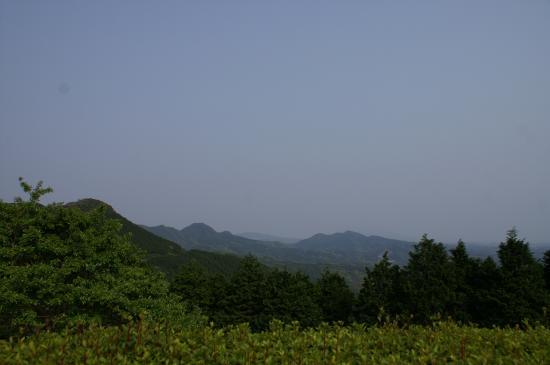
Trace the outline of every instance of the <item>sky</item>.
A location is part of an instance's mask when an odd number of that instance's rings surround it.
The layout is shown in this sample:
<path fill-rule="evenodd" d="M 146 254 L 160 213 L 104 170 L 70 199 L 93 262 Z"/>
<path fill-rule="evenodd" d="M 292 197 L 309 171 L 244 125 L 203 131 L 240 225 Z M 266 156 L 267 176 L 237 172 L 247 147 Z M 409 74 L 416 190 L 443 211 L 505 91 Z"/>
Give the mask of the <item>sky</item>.
<path fill-rule="evenodd" d="M 550 242 L 550 1 L 440 1 L 20 1 L 0 0 L 0 200 L 9 201 L 21 194 L 17 179 L 20 175 L 33 184 L 40 179 L 55 190 L 45 201 L 72 201 L 88 197 L 104 200 L 133 222 L 150 225 L 163 224 L 181 228 L 194 222 L 205 222 L 218 230 L 249 231 L 303 238 L 319 232 L 330 233 L 348 230 L 416 241 L 424 232 L 443 242 L 500 242 L 513 225 L 531 243 Z"/>

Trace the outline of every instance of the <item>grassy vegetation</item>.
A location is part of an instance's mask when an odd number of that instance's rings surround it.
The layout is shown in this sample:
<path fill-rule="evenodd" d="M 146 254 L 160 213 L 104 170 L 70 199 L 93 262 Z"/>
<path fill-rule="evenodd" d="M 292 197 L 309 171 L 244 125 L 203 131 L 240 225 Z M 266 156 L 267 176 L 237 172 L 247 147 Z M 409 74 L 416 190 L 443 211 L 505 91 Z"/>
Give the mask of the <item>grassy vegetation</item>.
<path fill-rule="evenodd" d="M 467 326 L 459 326 L 450 322 L 439 322 L 431 326 L 411 326 L 407 328 L 400 328 L 392 324 L 375 327 L 327 325 L 309 329 L 300 329 L 297 324 L 285 325 L 280 322 L 272 322 L 269 332 L 253 333 L 246 324 L 219 329 L 208 326 L 191 326 L 181 329 L 173 329 L 167 324 L 135 323 L 118 327 L 77 327 L 61 333 L 38 333 L 33 336 L 10 341 L 0 341 L 0 358 L 3 364 L 132 364 L 138 363 L 167 364 L 179 363 L 184 364 L 427 364 L 455 363 L 460 364 L 547 364 L 550 357 L 550 330 L 544 327 L 535 327 L 522 330 L 513 328 L 499 329 L 484 329 Z"/>

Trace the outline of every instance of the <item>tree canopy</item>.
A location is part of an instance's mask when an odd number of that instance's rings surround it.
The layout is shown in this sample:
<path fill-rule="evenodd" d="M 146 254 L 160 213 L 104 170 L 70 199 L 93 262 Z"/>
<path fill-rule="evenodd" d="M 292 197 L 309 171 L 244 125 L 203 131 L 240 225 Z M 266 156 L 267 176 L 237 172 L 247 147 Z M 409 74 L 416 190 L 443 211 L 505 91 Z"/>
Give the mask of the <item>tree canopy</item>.
<path fill-rule="evenodd" d="M 60 326 L 70 321 L 98 321 L 104 323 L 118 323 L 141 313 L 160 314 L 169 310 L 176 313 L 184 311 L 184 306 L 178 304 L 168 293 L 168 284 L 162 275 L 145 264 L 142 253 L 130 242 L 129 236 L 120 234 L 120 224 L 106 217 L 101 208 L 87 213 L 55 203 L 42 205 L 39 198 L 53 190 L 42 186 L 42 182 L 32 186 L 20 179 L 21 188 L 28 194 L 28 199 L 16 198 L 13 203 L 0 202 L 0 326 L 3 334 L 11 333 L 21 326 L 31 327 L 35 325 Z"/>

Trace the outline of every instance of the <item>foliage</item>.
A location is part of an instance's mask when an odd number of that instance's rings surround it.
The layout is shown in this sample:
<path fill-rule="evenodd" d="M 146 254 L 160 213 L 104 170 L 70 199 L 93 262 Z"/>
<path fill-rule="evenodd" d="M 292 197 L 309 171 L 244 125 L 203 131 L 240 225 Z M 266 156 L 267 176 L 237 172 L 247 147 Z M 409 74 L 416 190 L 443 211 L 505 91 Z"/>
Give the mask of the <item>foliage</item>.
<path fill-rule="evenodd" d="M 362 288 L 358 296 L 356 308 L 356 318 L 362 322 L 373 324 L 378 322 L 380 315 L 388 315 L 393 318 L 403 313 L 406 305 L 406 301 L 404 291 L 403 274 L 399 266 L 390 263 L 389 257 L 386 252 L 382 258 L 372 269 L 366 268 L 365 275 Z"/>
<path fill-rule="evenodd" d="M 467 311 L 471 321 L 480 325 L 485 326 L 503 325 L 503 312 L 504 308 L 507 304 L 503 301 L 502 284 L 502 274 L 496 262 L 490 257 L 482 261 L 478 260 L 474 260 L 474 264 L 471 268 L 470 276 L 472 281 L 471 293 L 471 297 L 467 299 L 471 304 Z"/>
<path fill-rule="evenodd" d="M 502 319 L 505 324 L 512 324 L 517 323 L 522 320 L 539 321 L 543 320 L 542 310 L 549 302 L 548 293 L 545 289 L 544 273 L 543 268 L 534 258 L 529 248 L 529 244 L 518 238 L 516 230 L 512 229 L 507 234 L 506 241 L 501 243 L 499 249 L 498 254 L 501 265 L 502 280 L 502 299 L 506 304 L 503 311 L 503 315 Z"/>
<path fill-rule="evenodd" d="M 550 250 L 549 250 L 545 252 L 543 260 L 544 270 L 544 276 L 547 290 L 550 291 Z"/>
<path fill-rule="evenodd" d="M 199 266 L 208 271 L 223 274 L 229 274 L 235 271 L 239 267 L 240 258 L 234 255 L 194 250 L 185 250 L 177 244 L 170 240 L 160 237 L 133 223 L 115 211 L 112 207 L 105 203 L 94 199 L 82 199 L 78 201 L 68 204 L 65 206 L 77 208 L 86 212 L 92 211 L 101 207 L 107 217 L 118 221 L 121 225 L 121 232 L 130 235 L 131 242 L 137 247 L 145 252 L 146 261 L 152 266 L 166 274 L 168 278 L 173 278 L 179 271 L 182 266 L 191 264 Z"/>
<path fill-rule="evenodd" d="M 233 274 L 228 283 L 224 300 L 224 305 L 223 312 L 217 317 L 221 319 L 221 324 L 229 324 L 247 322 L 255 330 L 264 328 L 271 318 L 264 303 L 268 296 L 267 277 L 268 274 L 259 262 L 252 256 L 248 256 L 243 259 L 238 270 Z"/>
<path fill-rule="evenodd" d="M 120 224 L 107 218 L 102 208 L 85 213 L 78 209 L 67 208 L 59 204 L 41 205 L 39 201 L 41 196 L 51 191 L 39 182 L 34 188 L 21 179 L 21 187 L 30 196 L 28 201 L 18 198 L 12 204 L 0 202 L 0 335 L 4 336 L 15 333 L 21 325 L 28 330 L 35 326 L 58 327 L 72 321 L 86 322 L 97 321 L 107 324 L 120 323 L 143 312 L 167 316 L 168 319 L 176 319 L 187 310 L 168 294 L 168 284 L 162 275 L 145 264 L 142 255 L 129 240 L 128 236 L 120 234 Z"/>
<path fill-rule="evenodd" d="M 224 252 L 244 256 L 251 254 L 255 256 L 264 264 L 294 272 L 300 271 L 306 273 L 314 280 L 318 280 L 326 268 L 339 273 L 344 276 L 354 291 L 358 292 L 361 285 L 365 265 L 373 265 L 382 251 L 387 250 L 391 252 L 391 258 L 401 264 L 406 263 L 409 251 L 412 246 L 410 242 L 388 239 L 382 237 L 372 236 L 367 237 L 358 233 L 349 231 L 330 235 L 319 234 L 291 245 L 274 242 L 259 241 L 234 235 L 229 232 L 216 232 L 213 228 L 201 223 L 195 223 L 181 230 L 165 226 L 143 227 L 154 234 L 179 244 L 186 249 L 194 249 L 215 252 Z"/>
<path fill-rule="evenodd" d="M 321 320 L 321 312 L 317 303 L 317 290 L 306 275 L 299 273 L 292 273 L 275 269 L 269 269 L 259 263 L 257 259 L 252 256 L 247 256 L 241 262 L 239 269 L 226 280 L 224 277 L 210 273 L 195 265 L 184 266 L 171 285 L 171 291 L 189 303 L 196 306 L 218 325 L 227 325 L 248 322 L 253 330 L 262 330 L 267 328 L 270 321 L 276 318 L 288 323 L 292 321 L 297 321 L 303 325 L 310 326 L 318 324 Z"/>
<path fill-rule="evenodd" d="M 192 263 L 182 267 L 180 272 L 171 284 L 170 291 L 176 295 L 182 300 L 200 310 L 204 314 L 208 316 L 210 320 L 221 324 L 225 319 L 224 313 L 226 312 L 226 297 L 228 288 L 227 281 L 224 276 L 208 271 L 198 264 Z"/>
<path fill-rule="evenodd" d="M 419 323 L 428 323 L 434 314 L 438 314 L 445 317 L 451 314 L 450 308 L 455 299 L 455 285 L 452 267 L 446 250 L 442 243 L 438 243 L 424 235 L 420 241 L 410 253 L 410 257 L 408 262 L 404 269 L 405 273 L 405 292 L 408 303 L 409 310 L 414 316 Z"/>
<path fill-rule="evenodd" d="M 207 309 L 213 304 L 215 298 L 212 284 L 214 276 L 197 264 L 191 263 L 192 264 L 182 266 L 180 272 L 172 282 L 170 290 L 175 293 L 176 293 L 190 304 L 197 307 Z"/>
<path fill-rule="evenodd" d="M 524 320 L 541 323 L 548 323 L 548 308 L 550 308 L 550 294 L 545 286 L 543 265 L 535 260 L 527 243 L 519 239 L 515 230 L 508 231 L 507 240 L 500 245 L 499 254 L 500 267 L 490 257 L 484 260 L 470 258 L 464 243 L 460 240 L 449 256 L 442 244 L 438 243 L 424 235 L 411 253 L 408 264 L 402 270 L 397 266 L 390 263 L 386 255 L 371 269 L 367 268 L 366 273 L 355 311 L 357 320 L 372 324 L 380 320 L 380 315 L 399 318 L 402 323 L 409 322 L 425 324 L 430 323 L 434 318 L 449 317 L 462 323 L 474 323 L 488 327 L 496 325 L 500 326 L 521 324 Z"/>
<path fill-rule="evenodd" d="M 227 284 L 226 295 L 222 312 L 217 314 L 221 324 L 234 324 L 248 322 L 253 330 L 259 330 L 266 329 L 272 319 L 276 318 L 289 322 L 293 320 L 299 321 L 304 325 L 314 325 L 320 321 L 320 313 L 315 301 L 315 290 L 314 286 L 305 275 L 298 273 L 291 273 L 274 269 L 267 269 L 251 256 L 247 256 L 243 260 L 238 271 L 233 274 Z"/>
<path fill-rule="evenodd" d="M 526 319 L 532 322 L 548 323 L 547 309 L 550 302 L 542 277 L 542 267 L 522 245 L 526 244 L 508 240 L 511 246 L 502 245 L 503 265 L 499 266 L 490 257 L 484 260 L 474 259 L 469 256 L 464 243 L 460 240 L 449 256 L 443 246 L 424 235 L 410 255 L 409 263 L 403 269 L 391 262 L 387 254 L 372 268 L 366 268 L 362 287 L 354 306 L 354 297 L 343 277 L 336 273 L 325 271 L 315 285 L 303 274 L 265 268 L 254 256 L 247 256 L 234 274 L 223 277 L 215 276 L 197 266 L 185 266 L 172 285 L 172 291 L 186 301 L 196 306 L 219 326 L 248 322 L 254 331 L 266 329 L 270 320 L 279 319 L 287 323 L 297 321 L 304 326 L 314 326 L 321 321 L 350 323 L 355 320 L 370 325 L 389 320 L 397 320 L 402 324 L 412 323 L 427 324 L 438 318 L 452 318 L 461 323 L 474 323 L 488 327 L 520 324 Z M 516 268 L 518 262 L 522 263 L 521 270 Z"/>
<path fill-rule="evenodd" d="M 131 222 L 116 212 L 110 205 L 98 200 L 89 198 L 79 200 L 79 201 L 66 204 L 66 207 L 77 208 L 85 212 L 91 212 L 99 208 L 102 209 L 107 218 L 117 220 L 120 224 L 122 233 L 131 235 L 131 240 L 138 248 L 151 255 L 176 255 L 182 252 L 181 248 L 177 244 L 154 235 L 146 230 Z"/>
<path fill-rule="evenodd" d="M 490 258 L 483 260 L 470 258 L 462 240 L 448 255 L 445 247 L 424 235 L 411 253 L 407 265 L 402 268 L 391 262 L 387 252 L 372 268 L 367 267 L 357 302 L 342 275 L 326 270 L 315 284 L 304 273 L 268 268 L 251 255 L 241 258 L 198 251 L 185 251 L 174 243 L 158 238 L 114 212 L 111 207 L 90 199 L 66 206 L 59 204 L 42 205 L 39 198 L 52 190 L 39 183 L 34 187 L 21 180 L 21 187 L 29 196 L 28 201 L 17 197 L 12 204 L 0 203 L 0 337 L 12 336 L 22 326 L 24 335 L 34 328 L 57 329 L 74 322 L 116 325 L 141 316 L 179 328 L 203 325 L 206 316 L 218 327 L 247 323 L 253 332 L 265 331 L 274 319 L 311 328 L 322 322 L 347 324 L 357 321 L 370 325 L 395 321 L 402 325 L 433 323 L 434 319 L 450 317 L 462 324 L 473 323 L 484 327 L 515 325 L 526 326 L 524 321 L 549 324 L 550 295 L 547 288 L 550 257 L 548 251 L 542 263 L 535 260 L 526 241 L 518 239 L 516 230 L 511 230 L 498 250 L 500 266 Z M 206 225 L 193 225 L 195 235 L 209 237 L 232 236 L 226 232 L 218 233 Z M 170 286 L 163 275 L 149 266 L 145 261 L 165 267 L 166 272 L 179 271 Z M 145 248 L 147 256 L 135 247 Z"/>
<path fill-rule="evenodd" d="M 322 312 L 323 320 L 329 322 L 335 322 L 340 321 L 346 323 L 352 322 L 352 312 L 354 301 L 354 295 L 343 277 L 337 273 L 325 270 L 317 283 L 318 291 L 318 300 L 319 306 Z"/>
<path fill-rule="evenodd" d="M 264 301 L 267 311 L 269 320 L 274 319 L 278 319 L 286 323 L 296 321 L 304 326 L 314 326 L 321 322 L 322 314 L 316 301 L 317 293 L 316 288 L 306 275 L 299 272 L 295 273 L 290 273 L 286 271 L 276 270 L 271 270 L 267 278 L 268 290 L 268 294 Z M 264 323 L 262 327 L 267 328 L 269 323 Z"/>
<path fill-rule="evenodd" d="M 439 322 L 429 326 L 412 326 L 401 328 L 391 323 L 367 328 L 362 325 L 346 326 L 324 324 L 316 328 L 300 329 L 296 323 L 284 325 L 280 322 L 272 322 L 269 331 L 255 333 L 245 324 L 220 329 L 206 326 L 175 329 L 168 323 L 138 322 L 118 327 L 79 327 L 65 330 L 61 333 L 42 332 L 33 336 L 9 341 L 0 341 L 0 356 L 3 364 L 128 364 L 144 363 L 217 364 L 439 364 L 446 363 L 469 364 L 546 364 L 550 356 L 550 330 L 544 327 L 528 327 L 524 330 L 508 328 L 502 329 L 486 329 L 460 325 L 450 322 Z"/>
<path fill-rule="evenodd" d="M 471 306 L 470 299 L 472 295 L 471 291 L 472 289 L 470 283 L 473 261 L 469 256 L 463 241 L 459 240 L 456 247 L 452 249 L 450 258 L 455 284 L 455 292 L 454 301 L 451 305 L 450 312 L 454 319 L 463 323 L 466 323 L 470 321 L 470 313 Z"/>

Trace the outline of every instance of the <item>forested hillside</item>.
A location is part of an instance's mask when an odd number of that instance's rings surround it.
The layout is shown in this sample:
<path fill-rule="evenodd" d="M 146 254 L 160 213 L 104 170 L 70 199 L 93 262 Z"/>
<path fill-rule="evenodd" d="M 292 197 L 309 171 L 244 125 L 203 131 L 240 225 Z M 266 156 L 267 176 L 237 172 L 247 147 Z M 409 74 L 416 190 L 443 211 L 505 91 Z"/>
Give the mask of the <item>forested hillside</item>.
<path fill-rule="evenodd" d="M 326 234 L 317 234 L 309 238 L 296 243 L 295 247 L 306 250 L 315 251 L 328 252 L 338 256 L 341 260 L 350 263 L 374 263 L 379 260 L 386 251 L 392 261 L 398 264 L 404 264 L 407 260 L 409 251 L 412 249 L 413 243 L 399 240 L 390 239 L 378 236 L 368 236 L 352 231 L 347 231 L 342 233 Z"/>
<path fill-rule="evenodd" d="M 452 318 L 463 323 L 475 323 L 481 326 L 500 326 L 520 324 L 524 320 L 534 323 L 547 323 L 550 319 L 547 312 L 550 302 L 548 270 L 550 270 L 550 252 L 543 264 L 534 259 L 527 243 L 519 238 L 513 229 L 499 247 L 497 263 L 491 257 L 483 260 L 470 257 L 464 243 L 459 242 L 449 255 L 444 245 L 425 236 L 414 246 L 406 265 L 401 267 L 391 262 L 386 254 L 373 268 L 365 268 L 363 281 L 358 296 L 354 295 L 343 276 L 336 272 L 326 271 L 314 282 L 301 274 L 290 274 L 283 270 L 262 268 L 258 260 L 251 256 L 244 259 L 238 271 L 226 278 L 216 277 L 201 270 L 189 267 L 176 277 L 171 290 L 175 293 L 188 298 L 218 323 L 226 324 L 244 322 L 249 322 L 254 330 L 265 329 L 272 318 L 282 318 L 296 320 L 305 325 L 315 325 L 324 321 L 363 322 L 371 325 L 388 318 L 403 324 L 410 323 L 429 324 L 435 316 L 439 318 Z"/>
<path fill-rule="evenodd" d="M 83 205 L 39 204 L 40 197 L 52 190 L 39 183 L 34 187 L 21 180 L 22 189 L 29 195 L 27 200 L 18 198 L 12 203 L 0 203 L 0 354 L 9 363 L 51 362 L 61 357 L 73 363 L 108 357 L 118 361 L 164 361 L 176 357 L 196 362 L 200 358 L 210 360 L 212 350 L 220 360 L 239 363 L 243 356 L 256 359 L 290 361 L 301 359 L 314 362 L 329 358 L 345 361 L 372 359 L 396 362 L 414 359 L 430 361 L 451 360 L 499 361 L 505 356 L 512 356 L 519 361 L 540 363 L 547 351 L 550 299 L 550 250 L 541 262 L 534 258 L 528 243 L 519 237 L 513 228 L 498 248 L 497 260 L 472 258 L 463 242 L 459 242 L 449 253 L 444 245 L 425 235 L 412 249 L 404 267 L 393 263 L 386 253 L 373 267 L 364 267 L 364 278 L 358 295 L 353 292 L 343 276 L 337 272 L 325 270 L 316 281 L 302 273 L 263 266 L 254 255 L 228 262 L 209 252 L 191 251 L 191 259 L 183 260 L 171 282 L 147 264 L 139 248 L 154 244 L 155 236 L 143 233 L 104 204 L 86 200 Z M 189 252 L 168 243 L 153 253 Z M 197 235 L 211 236 L 216 232 L 204 226 L 194 226 Z M 286 338 L 284 348 L 272 353 L 270 348 L 281 345 L 281 338 Z M 138 232 L 139 244 L 130 241 L 130 232 Z M 369 349 L 374 343 L 388 347 L 386 351 Z M 490 337 L 494 352 L 484 351 Z M 20 337 L 19 341 L 5 341 L 10 337 Z M 368 346 L 359 352 L 356 346 Z"/>
<path fill-rule="evenodd" d="M 404 264 L 413 243 L 374 236 L 368 237 L 355 232 L 348 232 L 329 235 L 319 234 L 291 245 L 270 241 L 259 241 L 235 235 L 227 231 L 217 232 L 211 227 L 203 223 L 194 223 L 180 230 L 168 226 L 142 227 L 154 234 L 177 243 L 186 249 L 196 249 L 214 252 L 223 252 L 244 256 L 250 254 L 254 255 L 264 264 L 293 271 L 302 271 L 314 279 L 318 279 L 326 268 L 338 272 L 343 275 L 354 290 L 359 290 L 365 265 L 374 265 L 385 252 L 397 263 Z"/>
<path fill-rule="evenodd" d="M 168 277 L 172 277 L 180 270 L 181 266 L 191 263 L 195 263 L 212 272 L 224 274 L 228 274 L 236 270 L 240 261 L 238 257 L 234 255 L 196 250 L 185 250 L 179 245 L 171 241 L 151 233 L 145 229 L 135 224 L 116 212 L 111 206 L 101 201 L 94 199 L 83 199 L 76 202 L 67 203 L 65 206 L 69 208 L 77 208 L 85 212 L 89 212 L 101 207 L 108 218 L 115 219 L 121 223 L 121 232 L 125 234 L 129 234 L 131 242 L 137 247 L 146 253 L 147 262 L 161 271 L 168 275 Z"/>
<path fill-rule="evenodd" d="M 274 235 L 256 232 L 244 232 L 240 233 L 237 233 L 236 235 L 247 238 L 255 240 L 264 241 L 279 242 L 287 244 L 292 244 L 296 243 L 301 240 L 297 238 L 295 238 L 283 237 Z"/>
<path fill-rule="evenodd" d="M 252 254 L 262 259 L 270 259 L 276 262 L 286 262 L 308 264 L 343 265 L 374 264 L 386 251 L 395 262 L 401 264 L 405 263 L 409 252 L 412 246 L 411 242 L 402 241 L 389 239 L 377 236 L 365 236 L 359 233 L 349 231 L 330 235 L 318 234 L 290 245 L 272 241 L 261 241 L 234 235 L 228 231 L 217 232 L 211 227 L 203 223 L 194 223 L 180 230 L 168 226 L 143 227 L 152 233 L 170 240 L 179 244 L 184 248 L 193 248 L 217 252 L 229 252 L 241 255 Z"/>
<path fill-rule="evenodd" d="M 122 225 L 121 231 L 126 234 L 130 234 L 131 242 L 141 249 L 145 251 L 147 262 L 166 274 L 171 280 L 179 270 L 181 266 L 191 263 L 195 263 L 209 271 L 226 275 L 233 273 L 239 265 L 241 257 L 251 254 L 258 256 L 261 262 L 266 265 L 292 271 L 302 271 L 313 279 L 319 278 L 325 269 L 329 268 L 343 275 L 354 290 L 359 290 L 363 274 L 364 265 L 339 264 L 337 259 L 331 254 L 292 249 L 280 243 L 256 241 L 233 235 L 228 232 L 218 232 L 205 224 L 193 224 L 180 231 L 170 227 L 162 226 L 152 227 L 140 226 L 130 221 L 118 213 L 109 205 L 99 200 L 89 198 L 65 204 L 70 208 L 77 208 L 86 212 L 102 207 L 107 217 L 118 220 Z"/>

